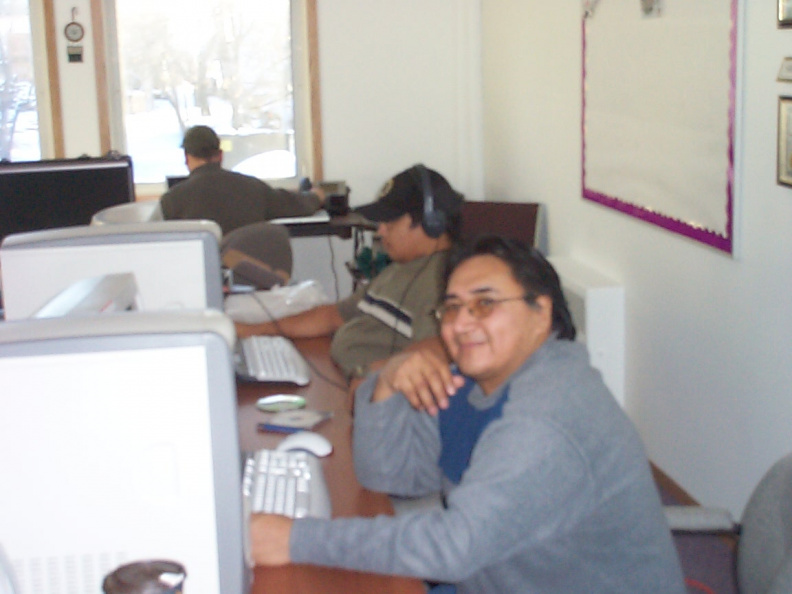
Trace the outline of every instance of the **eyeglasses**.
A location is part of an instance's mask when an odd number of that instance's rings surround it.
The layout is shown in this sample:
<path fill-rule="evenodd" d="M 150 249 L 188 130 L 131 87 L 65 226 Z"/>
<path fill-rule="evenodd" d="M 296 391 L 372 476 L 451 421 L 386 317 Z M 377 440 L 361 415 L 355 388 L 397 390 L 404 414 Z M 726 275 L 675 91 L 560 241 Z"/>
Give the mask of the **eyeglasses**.
<path fill-rule="evenodd" d="M 483 297 L 476 297 L 466 302 L 460 301 L 451 301 L 444 303 L 433 310 L 433 314 L 440 323 L 445 324 L 453 323 L 456 319 L 463 307 L 468 310 L 472 317 L 478 320 L 484 319 L 493 313 L 495 309 L 499 304 L 511 301 L 528 301 L 526 296 L 499 299 L 481 296 Z"/>

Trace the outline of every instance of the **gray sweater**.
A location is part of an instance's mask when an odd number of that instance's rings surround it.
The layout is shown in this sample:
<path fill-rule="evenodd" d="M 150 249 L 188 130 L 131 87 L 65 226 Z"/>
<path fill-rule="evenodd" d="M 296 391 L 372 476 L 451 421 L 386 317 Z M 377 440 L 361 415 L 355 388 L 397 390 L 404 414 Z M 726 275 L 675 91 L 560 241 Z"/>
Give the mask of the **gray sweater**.
<path fill-rule="evenodd" d="M 290 548 L 293 561 L 381 573 L 404 575 L 457 584 L 459 593 L 504 593 L 675 594 L 685 592 L 682 573 L 640 438 L 603 383 L 599 373 L 590 367 L 584 346 L 551 338 L 511 377 L 502 416 L 491 422 L 479 437 L 468 468 L 457 486 L 444 479 L 437 463 L 441 447 L 437 419 L 413 410 L 399 394 L 382 403 L 369 403 L 376 378 L 370 378 L 357 392 L 354 440 L 356 471 L 360 482 L 369 489 L 402 495 L 417 495 L 446 490 L 447 509 L 389 517 L 323 520 L 301 519 L 294 523 Z M 476 386 L 468 397 L 474 408 L 483 409 L 495 402 L 504 388 L 487 397 Z"/>

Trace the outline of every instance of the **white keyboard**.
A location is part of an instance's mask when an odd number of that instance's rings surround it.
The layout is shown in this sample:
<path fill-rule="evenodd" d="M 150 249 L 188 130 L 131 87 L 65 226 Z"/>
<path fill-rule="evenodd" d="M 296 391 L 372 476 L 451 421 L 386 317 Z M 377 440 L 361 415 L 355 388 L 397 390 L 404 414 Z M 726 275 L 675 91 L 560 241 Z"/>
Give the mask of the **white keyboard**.
<path fill-rule="evenodd" d="M 270 223 L 283 224 L 287 225 L 292 224 L 299 224 L 320 223 L 329 222 L 331 217 L 329 213 L 325 210 L 321 209 L 312 214 L 307 216 L 285 217 L 273 219 L 269 221 Z"/>
<path fill-rule="evenodd" d="M 253 513 L 273 513 L 295 518 L 306 517 L 331 518 L 331 505 L 323 472 L 318 457 L 304 451 L 282 451 L 261 449 L 248 456 L 243 473 L 243 494 L 246 509 Z"/>
<path fill-rule="evenodd" d="M 310 380 L 310 370 L 306 361 L 289 339 L 278 336 L 251 336 L 240 341 L 237 364 L 237 370 L 239 374 L 261 382 L 289 382 L 301 385 L 307 385 Z"/>

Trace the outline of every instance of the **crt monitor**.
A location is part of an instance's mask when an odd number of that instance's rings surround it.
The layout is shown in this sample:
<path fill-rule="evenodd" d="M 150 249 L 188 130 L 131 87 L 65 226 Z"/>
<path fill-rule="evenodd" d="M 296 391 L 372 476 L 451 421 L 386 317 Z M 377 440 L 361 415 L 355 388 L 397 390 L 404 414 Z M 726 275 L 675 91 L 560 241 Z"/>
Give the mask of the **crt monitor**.
<path fill-rule="evenodd" d="M 9 234 L 37 230 L 89 224 L 94 213 L 110 206 L 131 202 L 135 200 L 132 161 L 127 155 L 114 157 L 66 159 L 19 162 L 0 162 L 0 241 Z"/>
<path fill-rule="evenodd" d="M 27 233 L 8 236 L 0 246 L 0 271 L 6 320 L 11 320 L 29 317 L 68 286 L 80 280 L 113 273 L 131 273 L 135 275 L 142 310 L 212 309 L 223 310 L 222 275 L 219 248 L 221 233 L 218 224 L 208 221 L 185 220 L 76 227 Z"/>
<path fill-rule="evenodd" d="M 168 558 L 183 564 L 187 571 L 186 591 L 192 594 L 240 594 L 246 591 L 245 530 L 242 502 L 236 392 L 230 345 L 234 335 L 232 322 L 218 311 L 196 312 L 131 312 L 96 316 L 22 320 L 0 324 L 0 475 L 3 481 L 3 504 L 0 508 L 0 541 L 21 593 L 51 592 L 100 593 L 103 576 L 122 564 L 139 560 Z"/>

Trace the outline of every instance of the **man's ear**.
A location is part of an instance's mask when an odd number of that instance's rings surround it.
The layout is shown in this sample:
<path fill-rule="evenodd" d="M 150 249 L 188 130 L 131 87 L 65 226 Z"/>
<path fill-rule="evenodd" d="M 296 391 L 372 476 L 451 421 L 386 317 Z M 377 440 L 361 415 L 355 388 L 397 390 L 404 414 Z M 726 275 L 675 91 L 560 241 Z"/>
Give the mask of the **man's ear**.
<path fill-rule="evenodd" d="M 542 324 L 545 325 L 548 332 L 552 329 L 553 317 L 553 302 L 551 297 L 547 295 L 539 295 L 535 300 L 534 304 L 541 313 Z"/>

